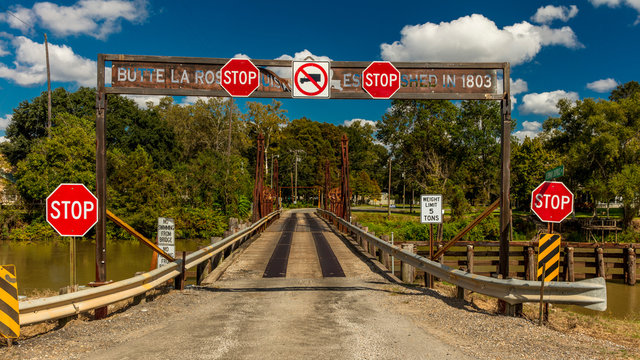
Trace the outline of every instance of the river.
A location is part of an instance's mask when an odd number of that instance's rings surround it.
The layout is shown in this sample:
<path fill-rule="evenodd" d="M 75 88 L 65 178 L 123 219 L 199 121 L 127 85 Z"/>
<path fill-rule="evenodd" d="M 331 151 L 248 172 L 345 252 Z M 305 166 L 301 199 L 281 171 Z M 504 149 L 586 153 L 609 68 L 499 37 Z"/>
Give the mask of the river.
<path fill-rule="evenodd" d="M 0 265 L 15 265 L 17 270 L 18 285 L 19 295 L 25 295 L 29 296 L 42 290 L 52 290 L 56 292 L 61 288 L 69 285 L 69 270 L 70 266 L 69 255 L 69 240 L 62 241 L 29 243 L 15 242 L 0 242 Z M 138 271 L 149 271 L 153 252 L 146 246 L 136 241 L 107 241 L 107 280 L 117 281 L 132 277 Z M 77 281 L 81 286 L 95 280 L 95 242 L 91 240 L 77 240 L 77 259 L 76 263 L 77 273 Z M 208 245 L 208 243 L 195 240 L 176 239 L 176 252 L 197 250 L 199 245 Z"/>
<path fill-rule="evenodd" d="M 54 242 L 41 242 L 33 243 L 11 242 L 0 242 L 0 264 L 14 264 L 17 268 L 19 295 L 31 295 L 43 290 L 57 291 L 61 288 L 69 285 L 69 240 Z M 122 280 L 133 276 L 136 272 L 150 270 L 152 251 L 147 247 L 135 241 L 108 241 L 107 246 L 107 279 L 115 281 Z M 593 311 L 573 306 L 568 307 L 574 311 L 599 316 L 640 320 L 640 285 L 630 286 L 615 282 L 607 282 L 607 293 L 608 309 L 604 312 Z M 77 278 L 79 284 L 86 284 L 95 280 L 95 246 L 92 240 L 78 240 L 77 245 Z M 176 239 L 176 252 L 197 250 L 198 246 L 207 245 L 207 241 Z"/>

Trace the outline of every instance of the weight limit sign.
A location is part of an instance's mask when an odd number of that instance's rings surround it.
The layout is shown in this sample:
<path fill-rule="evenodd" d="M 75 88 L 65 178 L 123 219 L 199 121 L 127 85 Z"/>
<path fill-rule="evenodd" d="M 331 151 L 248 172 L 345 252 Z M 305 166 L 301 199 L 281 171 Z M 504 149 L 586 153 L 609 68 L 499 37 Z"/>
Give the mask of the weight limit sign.
<path fill-rule="evenodd" d="M 329 62 L 318 62 L 294 61 L 292 67 L 294 84 L 292 97 L 301 98 L 330 98 L 329 83 L 330 66 Z"/>

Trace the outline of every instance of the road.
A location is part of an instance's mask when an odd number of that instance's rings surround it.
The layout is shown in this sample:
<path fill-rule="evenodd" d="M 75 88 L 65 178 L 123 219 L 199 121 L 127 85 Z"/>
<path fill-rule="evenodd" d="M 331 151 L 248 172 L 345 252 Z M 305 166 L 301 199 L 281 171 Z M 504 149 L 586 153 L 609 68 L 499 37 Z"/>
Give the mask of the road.
<path fill-rule="evenodd" d="M 191 287 L 184 291 L 173 291 L 111 315 L 106 320 L 94 321 L 75 320 L 60 329 L 22 341 L 8 350 L 0 350 L 0 358 L 39 359 L 45 358 L 86 359 L 457 359 L 493 358 L 512 359 L 544 358 L 551 359 L 615 358 L 624 351 L 612 344 L 581 335 L 569 335 L 535 325 L 527 319 L 498 316 L 475 305 L 449 297 L 444 286 L 438 291 L 397 284 L 383 271 L 374 271 L 374 263 L 360 255 L 352 243 L 339 236 L 310 210 L 288 211 L 258 238 L 242 248 L 218 279 L 211 277 L 201 286 Z"/>

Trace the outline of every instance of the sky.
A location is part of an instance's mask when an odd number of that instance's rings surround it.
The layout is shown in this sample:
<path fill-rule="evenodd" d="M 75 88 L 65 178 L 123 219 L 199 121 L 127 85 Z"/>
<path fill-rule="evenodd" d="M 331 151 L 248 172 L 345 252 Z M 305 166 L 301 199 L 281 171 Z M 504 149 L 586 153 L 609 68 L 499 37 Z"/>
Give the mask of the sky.
<path fill-rule="evenodd" d="M 511 62 L 512 117 L 517 121 L 516 133 L 517 137 L 536 136 L 543 121 L 558 114 L 554 104 L 560 99 L 606 98 L 615 86 L 640 78 L 640 0 L 528 1 L 326 1 L 322 2 L 208 1 L 87 0 L 48 2 L 1 1 L 0 5 L 0 141 L 16 107 L 21 101 L 33 99 L 46 89 L 44 34 L 48 36 L 53 90 L 59 86 L 73 92 L 80 86 L 95 86 L 98 53 L 226 58 L 245 57 L 256 59 L 304 59 L 309 56 L 336 61 L 410 61 Z M 283 99 L 283 105 L 289 119 L 304 117 L 317 121 L 348 125 L 355 120 L 380 121 L 392 103 L 388 100 L 347 100 Z M 158 98 L 135 97 L 141 106 Z M 190 103 L 194 98 L 178 97 L 176 103 Z M 244 112 L 247 100 L 237 102 Z M 251 99 L 247 101 L 271 101 Z"/>

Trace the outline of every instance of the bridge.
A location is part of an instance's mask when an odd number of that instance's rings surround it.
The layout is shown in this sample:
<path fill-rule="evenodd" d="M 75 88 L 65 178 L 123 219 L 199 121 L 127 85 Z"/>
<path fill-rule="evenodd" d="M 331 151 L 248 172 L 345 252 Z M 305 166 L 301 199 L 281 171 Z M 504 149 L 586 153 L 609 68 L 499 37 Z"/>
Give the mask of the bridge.
<path fill-rule="evenodd" d="M 567 347 L 579 354 L 589 355 L 589 347 L 559 338 L 553 330 L 537 327 L 527 319 L 495 316 L 471 303 L 448 296 L 446 286 L 433 290 L 419 286 L 404 284 L 368 253 L 369 245 L 361 246 L 359 240 L 373 243 L 374 237 L 350 236 L 333 225 L 338 220 L 314 209 L 302 209 L 270 214 L 273 220 L 268 227 L 257 224 L 262 231 L 254 234 L 251 229 L 243 230 L 187 258 L 187 266 L 211 254 L 199 272 L 199 284 L 180 291 L 159 287 L 161 295 L 150 289 L 156 278 L 161 278 L 167 270 L 160 269 L 138 276 L 144 278 L 142 293 L 126 306 L 110 313 L 106 319 L 95 321 L 76 321 L 37 337 L 21 341 L 20 345 L 2 349 L 9 358 L 43 358 L 45 354 L 53 358 L 132 359 L 183 358 L 204 359 L 363 358 L 406 359 L 462 359 L 484 357 L 512 357 L 514 353 L 559 358 L 557 351 Z M 99 299 L 109 295 L 95 297 L 81 292 L 61 296 L 75 296 L 73 311 L 77 312 L 93 301 L 93 307 L 100 306 Z M 40 316 L 54 311 L 53 318 L 65 312 L 64 300 L 56 307 L 49 301 L 49 310 L 39 310 Z M 25 304 L 25 322 L 29 322 L 36 304 Z M 114 288 L 106 293 L 131 291 L 139 287 L 131 281 L 126 290 Z M 494 339 L 501 338 L 499 347 Z"/>

